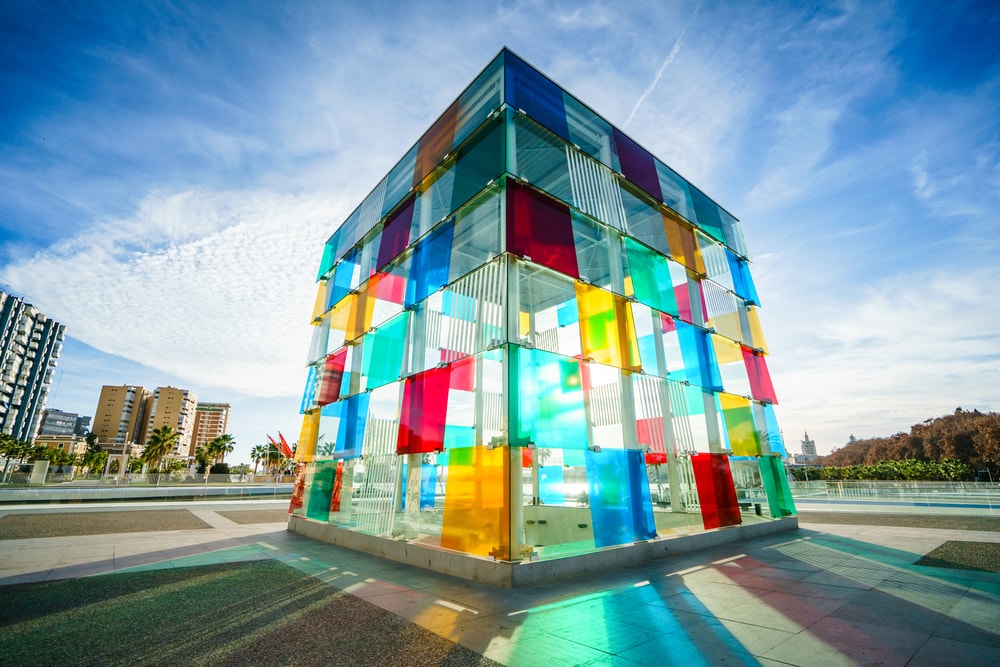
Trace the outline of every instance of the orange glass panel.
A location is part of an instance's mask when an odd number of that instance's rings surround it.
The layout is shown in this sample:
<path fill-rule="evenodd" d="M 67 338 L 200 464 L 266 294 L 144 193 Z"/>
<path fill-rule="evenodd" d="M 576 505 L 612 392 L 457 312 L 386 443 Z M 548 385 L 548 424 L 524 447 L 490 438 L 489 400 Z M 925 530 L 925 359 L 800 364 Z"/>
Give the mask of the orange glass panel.
<path fill-rule="evenodd" d="M 504 560 L 509 559 L 509 447 L 500 447 L 490 450 L 483 446 L 449 450 L 448 476 L 445 497 L 441 537 L 441 547 L 482 556 L 492 556 Z"/>
<path fill-rule="evenodd" d="M 593 286 L 577 282 L 576 292 L 579 315 L 583 357 L 600 363 L 637 371 L 641 366 L 632 313 L 628 300 L 623 297 Z"/>
<path fill-rule="evenodd" d="M 672 216 L 665 213 L 662 216 L 671 254 L 674 259 L 689 269 L 701 275 L 706 275 L 706 267 L 692 229 Z"/>
<path fill-rule="evenodd" d="M 458 110 L 458 101 L 456 100 L 423 136 L 419 142 L 417 159 L 415 167 L 413 185 L 417 184 L 434 169 L 453 148 Z"/>

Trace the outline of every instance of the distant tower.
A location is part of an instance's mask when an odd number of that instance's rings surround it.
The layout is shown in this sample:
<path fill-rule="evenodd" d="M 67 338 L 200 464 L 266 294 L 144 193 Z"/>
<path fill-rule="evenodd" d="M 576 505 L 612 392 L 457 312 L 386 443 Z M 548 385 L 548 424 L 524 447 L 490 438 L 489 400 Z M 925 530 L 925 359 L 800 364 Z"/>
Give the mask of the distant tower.
<path fill-rule="evenodd" d="M 815 441 L 809 438 L 808 433 L 804 431 L 804 438 L 801 442 L 803 458 L 808 462 L 815 460 L 817 456 Z"/>
<path fill-rule="evenodd" d="M 143 442 L 143 435 L 149 392 L 142 387 L 126 385 L 118 386 L 105 385 L 102 388 L 91 431 L 96 435 L 101 446 L 120 453 L 127 449 L 129 445 Z"/>
<path fill-rule="evenodd" d="M 198 403 L 196 409 L 193 434 L 188 455 L 193 456 L 196 447 L 203 446 L 227 432 L 228 420 L 231 407 L 229 403 Z"/>
<path fill-rule="evenodd" d="M 190 391 L 171 387 L 157 387 L 148 401 L 149 408 L 147 411 L 143 445 L 157 427 L 169 426 L 178 434 L 177 443 L 170 454 L 177 456 L 190 456 L 197 402 L 197 395 Z"/>

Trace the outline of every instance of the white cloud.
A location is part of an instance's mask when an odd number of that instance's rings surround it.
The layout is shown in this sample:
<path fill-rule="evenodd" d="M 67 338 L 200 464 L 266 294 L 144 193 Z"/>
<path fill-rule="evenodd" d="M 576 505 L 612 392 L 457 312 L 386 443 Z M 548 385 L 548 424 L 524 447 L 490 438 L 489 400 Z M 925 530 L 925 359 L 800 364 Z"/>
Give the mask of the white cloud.
<path fill-rule="evenodd" d="M 197 386 L 229 389 L 257 396 L 291 395 L 301 390 L 315 275 L 324 242 L 350 210 L 330 196 L 296 196 L 265 192 L 185 192 L 147 196 L 133 218 L 109 221 L 6 268 L 6 279 L 16 290 L 30 294 L 35 304 L 59 321 L 69 323 L 67 333 L 93 347 L 163 371 Z"/>

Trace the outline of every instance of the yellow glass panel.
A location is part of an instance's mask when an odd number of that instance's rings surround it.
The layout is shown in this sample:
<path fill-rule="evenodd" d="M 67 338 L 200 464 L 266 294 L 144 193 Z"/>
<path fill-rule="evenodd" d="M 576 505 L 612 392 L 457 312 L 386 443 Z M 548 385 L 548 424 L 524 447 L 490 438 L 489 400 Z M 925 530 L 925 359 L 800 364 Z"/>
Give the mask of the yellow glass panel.
<path fill-rule="evenodd" d="M 713 328 L 718 332 L 728 336 L 732 336 L 741 337 L 741 326 L 738 313 L 736 312 L 721 314 L 706 321 L 706 326 Z"/>
<path fill-rule="evenodd" d="M 312 319 L 314 322 L 320 319 L 326 309 L 327 285 L 326 281 L 322 281 L 318 283 L 318 289 L 313 311 L 312 314 Z"/>
<path fill-rule="evenodd" d="M 530 313 L 523 311 L 519 311 L 519 337 L 526 337 L 530 336 Z"/>
<path fill-rule="evenodd" d="M 347 340 L 353 340 L 361 336 L 371 328 L 373 314 L 376 303 L 378 288 L 379 276 L 375 275 L 358 291 L 357 296 L 352 305 L 346 336 Z"/>
<path fill-rule="evenodd" d="M 641 368 L 633 318 L 629 303 L 625 298 L 584 283 L 576 282 L 576 292 L 579 315 L 583 357 L 600 363 L 636 371 Z"/>
<path fill-rule="evenodd" d="M 320 410 L 314 411 L 303 415 L 303 420 L 295 455 L 296 462 L 308 462 L 313 461 L 318 434 L 318 430 L 320 421 Z"/>
<path fill-rule="evenodd" d="M 750 400 L 744 397 L 720 392 L 718 396 L 722 410 L 730 446 L 734 455 L 739 456 L 757 456 L 761 454 L 758 435 L 754 425 Z"/>
<path fill-rule="evenodd" d="M 721 365 L 732 363 L 743 363 L 743 357 L 740 345 L 723 336 L 713 335 L 712 338 L 718 364 Z"/>
<path fill-rule="evenodd" d="M 766 342 L 760 322 L 758 312 L 756 307 L 750 306 L 747 310 L 747 317 L 749 325 L 751 337 L 750 346 L 761 349 L 766 355 L 768 351 Z"/>
<path fill-rule="evenodd" d="M 337 304 L 332 310 L 330 316 L 330 327 L 331 331 L 339 331 L 345 334 L 350 330 L 351 315 L 355 307 L 355 303 L 357 299 L 357 295 L 352 293 L 348 295 Z"/>
<path fill-rule="evenodd" d="M 478 446 L 449 450 L 448 476 L 445 497 L 441 537 L 441 547 L 482 556 L 492 556 L 505 560 L 509 558 L 509 448 L 500 446 L 492 450 Z"/>

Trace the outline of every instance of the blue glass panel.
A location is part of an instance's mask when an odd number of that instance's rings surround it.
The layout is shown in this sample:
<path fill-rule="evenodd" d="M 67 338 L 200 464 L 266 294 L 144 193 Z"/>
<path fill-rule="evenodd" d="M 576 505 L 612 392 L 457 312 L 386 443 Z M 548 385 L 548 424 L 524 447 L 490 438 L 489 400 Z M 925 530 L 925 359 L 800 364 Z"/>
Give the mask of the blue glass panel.
<path fill-rule="evenodd" d="M 564 103 L 563 92 L 558 86 L 532 67 L 507 51 L 505 55 L 505 97 L 508 104 L 515 109 L 523 110 L 528 116 L 569 142 L 570 138 Z"/>
<path fill-rule="evenodd" d="M 338 458 L 353 458 L 361 455 L 370 397 L 368 392 L 354 395 L 343 401 L 344 407 L 339 426 L 336 448 Z"/>
<path fill-rule="evenodd" d="M 331 278 L 328 284 L 328 300 L 326 304 L 326 309 L 331 308 L 342 300 L 352 288 L 352 284 L 355 273 L 357 256 L 357 252 L 353 252 L 337 265 Z"/>
<path fill-rule="evenodd" d="M 561 466 L 539 466 L 539 497 L 542 504 L 549 505 L 563 505 L 566 501 L 564 486 L 563 485 L 564 481 L 563 470 Z"/>
<path fill-rule="evenodd" d="M 450 259 L 454 228 L 453 223 L 447 221 L 415 245 L 404 306 L 408 307 L 424 299 L 448 282 Z"/>
<path fill-rule="evenodd" d="M 736 294 L 745 300 L 756 305 L 760 305 L 757 291 L 750 272 L 748 263 L 738 257 L 731 251 L 727 249 L 726 254 Z"/>
<path fill-rule="evenodd" d="M 435 505 L 435 496 L 437 473 L 437 466 L 430 464 L 421 464 L 421 471 L 420 498 L 420 510 L 433 509 Z"/>
<path fill-rule="evenodd" d="M 585 451 L 590 507 L 596 547 L 600 548 L 654 538 L 656 534 L 652 511 L 651 499 L 642 451 L 605 449 L 600 452 Z"/>
<path fill-rule="evenodd" d="M 308 373 L 304 391 L 300 407 L 300 413 L 303 414 L 315 404 L 316 397 L 315 396 L 317 381 L 317 367 L 312 365 L 308 367 Z"/>
<path fill-rule="evenodd" d="M 685 370 L 685 379 L 692 384 L 717 391 L 722 391 L 722 381 L 713 346 L 709 340 L 707 332 L 679 320 L 675 322 Z"/>
<path fill-rule="evenodd" d="M 471 322 L 475 322 L 477 318 L 477 309 L 478 301 L 476 298 L 456 293 L 450 290 L 446 290 L 442 295 L 442 310 L 443 314 L 456 319 Z"/>
<path fill-rule="evenodd" d="M 556 310 L 557 320 L 557 324 L 561 327 L 568 326 L 579 323 L 579 310 L 575 302 L 571 300 L 558 305 Z"/>
<path fill-rule="evenodd" d="M 768 442 L 771 452 L 775 454 L 779 454 L 783 457 L 787 457 L 787 453 L 775 413 L 773 405 L 769 404 L 763 404 L 762 406 L 765 417 L 765 425 Z"/>

